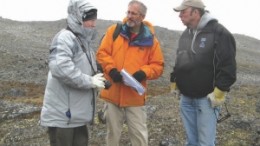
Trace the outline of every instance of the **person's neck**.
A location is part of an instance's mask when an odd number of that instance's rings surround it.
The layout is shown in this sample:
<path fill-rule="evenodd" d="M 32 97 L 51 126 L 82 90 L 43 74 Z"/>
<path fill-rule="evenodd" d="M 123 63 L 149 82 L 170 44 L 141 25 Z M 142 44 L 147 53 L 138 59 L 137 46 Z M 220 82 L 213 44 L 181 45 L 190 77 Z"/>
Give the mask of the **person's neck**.
<path fill-rule="evenodd" d="M 138 34 L 140 30 L 140 26 L 141 27 L 139 24 L 138 26 L 132 27 L 130 28 L 130 32 L 133 33 L 134 33 Z"/>
<path fill-rule="evenodd" d="M 140 29 L 139 28 L 137 29 L 131 28 L 130 31 L 131 33 L 135 33 L 138 34 Z"/>

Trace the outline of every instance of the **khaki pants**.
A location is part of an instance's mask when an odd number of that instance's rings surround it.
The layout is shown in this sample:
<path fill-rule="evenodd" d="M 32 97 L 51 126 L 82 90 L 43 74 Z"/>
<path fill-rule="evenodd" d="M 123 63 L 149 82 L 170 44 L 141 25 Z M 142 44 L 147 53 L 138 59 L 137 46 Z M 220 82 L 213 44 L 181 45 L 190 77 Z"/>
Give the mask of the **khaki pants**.
<path fill-rule="evenodd" d="M 88 132 L 87 127 L 85 124 L 84 126 L 72 128 L 67 128 L 49 127 L 48 129 L 48 133 L 50 141 L 50 146 L 88 146 Z"/>
<path fill-rule="evenodd" d="M 132 145 L 133 146 L 148 146 L 148 131 L 146 123 L 147 116 L 146 113 L 145 108 L 144 106 L 134 107 L 129 107 L 121 108 L 113 104 L 109 103 L 107 103 L 106 115 L 107 135 L 106 140 L 107 146 L 119 146 L 120 139 L 123 126 L 124 122 L 125 121 L 128 127 L 128 132 Z"/>

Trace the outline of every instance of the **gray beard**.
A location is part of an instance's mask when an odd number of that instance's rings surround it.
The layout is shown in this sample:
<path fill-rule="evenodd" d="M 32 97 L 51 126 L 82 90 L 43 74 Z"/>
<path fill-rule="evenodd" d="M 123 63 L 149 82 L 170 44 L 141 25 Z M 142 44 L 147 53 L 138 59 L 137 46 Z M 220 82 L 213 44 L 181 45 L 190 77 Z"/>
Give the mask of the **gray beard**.
<path fill-rule="evenodd" d="M 133 27 L 140 24 L 142 22 L 136 21 L 133 22 L 132 20 L 132 22 L 126 21 L 128 22 L 126 23 L 128 27 Z"/>

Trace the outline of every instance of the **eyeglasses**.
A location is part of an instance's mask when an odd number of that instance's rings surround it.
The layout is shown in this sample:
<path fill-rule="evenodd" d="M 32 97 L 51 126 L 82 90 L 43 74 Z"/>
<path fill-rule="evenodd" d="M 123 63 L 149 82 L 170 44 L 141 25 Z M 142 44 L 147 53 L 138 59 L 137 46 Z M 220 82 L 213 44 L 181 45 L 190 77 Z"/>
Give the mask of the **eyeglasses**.
<path fill-rule="evenodd" d="M 231 117 L 231 115 L 228 110 L 226 103 L 224 103 L 226 113 L 225 111 L 225 115 L 222 115 L 222 113 L 219 113 L 219 118 L 217 119 L 217 123 L 222 123 L 220 122 L 224 121 L 230 117 Z"/>
<path fill-rule="evenodd" d="M 131 14 L 132 16 L 136 16 L 141 14 L 139 13 L 134 12 L 128 11 L 127 10 L 126 15 L 130 15 Z"/>

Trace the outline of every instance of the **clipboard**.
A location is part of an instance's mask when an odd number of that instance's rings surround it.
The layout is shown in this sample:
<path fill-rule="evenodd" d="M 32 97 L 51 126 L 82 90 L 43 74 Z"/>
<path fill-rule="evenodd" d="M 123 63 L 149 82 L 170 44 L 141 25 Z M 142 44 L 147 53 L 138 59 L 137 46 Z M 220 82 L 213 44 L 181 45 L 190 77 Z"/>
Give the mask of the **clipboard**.
<path fill-rule="evenodd" d="M 122 69 L 120 73 L 122 75 L 124 84 L 133 88 L 139 95 L 143 95 L 145 93 L 145 89 L 141 83 L 139 82 L 131 75 L 124 69 Z"/>

